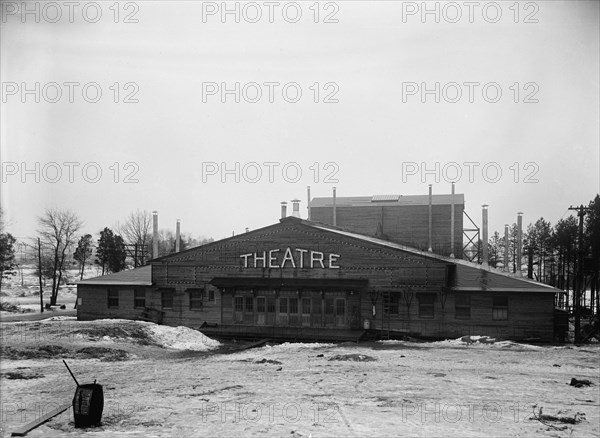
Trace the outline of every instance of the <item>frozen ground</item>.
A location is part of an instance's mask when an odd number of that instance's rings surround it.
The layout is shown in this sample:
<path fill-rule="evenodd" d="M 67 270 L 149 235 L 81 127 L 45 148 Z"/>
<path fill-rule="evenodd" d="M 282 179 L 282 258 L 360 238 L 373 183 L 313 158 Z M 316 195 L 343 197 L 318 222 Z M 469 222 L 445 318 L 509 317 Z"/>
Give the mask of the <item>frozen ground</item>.
<path fill-rule="evenodd" d="M 74 430 L 71 409 L 28 434 L 32 436 L 141 437 L 168 436 L 275 436 L 279 437 L 386 436 L 495 436 L 586 437 L 600 435 L 599 344 L 584 347 L 523 345 L 510 342 L 491 343 L 454 340 L 431 343 L 414 343 L 393 341 L 358 344 L 281 344 L 235 352 L 241 344 L 229 343 L 221 345 L 193 330 L 125 321 L 78 322 L 72 319 L 60 318 L 50 321 L 2 324 L 1 398 L 3 435 L 71 399 L 76 387 L 61 361 L 65 357 L 81 384 L 96 381 L 104 386 L 105 405 L 101 428 Z M 530 418 L 542 408 L 543 414 L 584 419 L 576 424 L 541 422 Z M 593 381 L 593 386 L 577 388 L 569 385 L 572 377 Z M 200 351 L 181 350 L 190 347 Z"/>

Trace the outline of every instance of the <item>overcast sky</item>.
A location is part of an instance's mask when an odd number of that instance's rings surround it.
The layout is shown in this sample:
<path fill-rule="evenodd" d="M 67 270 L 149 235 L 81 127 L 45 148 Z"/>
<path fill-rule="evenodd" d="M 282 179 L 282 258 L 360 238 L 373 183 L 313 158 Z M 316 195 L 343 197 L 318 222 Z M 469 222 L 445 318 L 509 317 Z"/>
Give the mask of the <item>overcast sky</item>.
<path fill-rule="evenodd" d="M 313 196 L 329 196 L 334 185 L 339 196 L 386 194 L 426 194 L 431 182 L 435 193 L 450 193 L 450 180 L 456 179 L 456 191 L 465 195 L 467 212 L 480 223 L 482 204 L 489 204 L 490 229 L 500 231 L 523 210 L 525 225 L 542 216 L 553 223 L 566 216 L 569 205 L 585 204 L 600 191 L 599 122 L 599 3 L 568 1 L 479 3 L 472 11 L 463 3 L 427 2 L 432 13 L 422 15 L 421 2 L 382 1 L 280 2 L 271 11 L 265 3 L 226 2 L 229 9 L 240 13 L 221 14 L 222 2 L 154 1 L 85 3 L 72 10 L 63 3 L 27 2 L 28 15 L 19 10 L 21 2 L 2 1 L 1 46 L 1 117 L 2 205 L 15 237 L 34 237 L 37 217 L 46 207 L 71 208 L 87 223 L 82 231 L 94 234 L 123 220 L 134 209 L 158 210 L 160 228 L 175 228 L 176 219 L 181 219 L 182 232 L 218 239 L 271 224 L 279 220 L 280 202 L 300 198 L 302 216 L 306 218 L 306 187 L 310 184 Z M 221 162 L 232 172 L 223 175 Z"/>

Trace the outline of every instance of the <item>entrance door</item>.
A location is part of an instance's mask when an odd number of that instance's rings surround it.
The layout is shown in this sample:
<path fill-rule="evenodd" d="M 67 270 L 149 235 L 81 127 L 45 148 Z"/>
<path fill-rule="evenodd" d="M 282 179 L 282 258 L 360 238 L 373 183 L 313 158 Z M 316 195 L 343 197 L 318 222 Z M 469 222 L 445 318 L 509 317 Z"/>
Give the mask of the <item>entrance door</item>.
<path fill-rule="evenodd" d="M 268 297 L 267 300 L 267 318 L 266 323 L 269 325 L 274 325 L 275 323 L 275 317 L 276 301 L 275 297 Z"/>
<path fill-rule="evenodd" d="M 346 300 L 342 298 L 337 298 L 335 301 L 335 323 L 336 327 L 346 326 Z"/>
<path fill-rule="evenodd" d="M 335 323 L 335 310 L 334 305 L 335 303 L 333 298 L 326 298 L 325 301 L 325 325 L 328 326 L 333 326 Z"/>
<path fill-rule="evenodd" d="M 309 298 L 302 298 L 302 326 L 310 326 L 311 324 L 311 299 Z"/>
<path fill-rule="evenodd" d="M 242 323 L 244 320 L 244 297 L 240 296 L 236 296 L 234 299 L 234 322 L 237 323 Z"/>
<path fill-rule="evenodd" d="M 289 298 L 289 324 L 293 326 L 299 325 L 300 324 L 298 312 L 298 298 Z"/>
<path fill-rule="evenodd" d="M 257 297 L 256 300 L 257 325 L 265 325 L 266 323 L 266 301 L 265 297 Z"/>

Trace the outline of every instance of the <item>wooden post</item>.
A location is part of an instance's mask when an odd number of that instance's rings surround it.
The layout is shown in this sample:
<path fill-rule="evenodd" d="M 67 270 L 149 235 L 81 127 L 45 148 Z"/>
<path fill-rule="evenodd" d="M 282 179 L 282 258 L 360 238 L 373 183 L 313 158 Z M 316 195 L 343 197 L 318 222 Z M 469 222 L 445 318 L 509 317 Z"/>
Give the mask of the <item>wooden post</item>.
<path fill-rule="evenodd" d="M 38 266 L 40 298 L 40 310 L 42 314 L 44 312 L 43 297 L 43 292 L 42 271 L 41 246 L 41 241 L 39 237 L 38 240 Z"/>

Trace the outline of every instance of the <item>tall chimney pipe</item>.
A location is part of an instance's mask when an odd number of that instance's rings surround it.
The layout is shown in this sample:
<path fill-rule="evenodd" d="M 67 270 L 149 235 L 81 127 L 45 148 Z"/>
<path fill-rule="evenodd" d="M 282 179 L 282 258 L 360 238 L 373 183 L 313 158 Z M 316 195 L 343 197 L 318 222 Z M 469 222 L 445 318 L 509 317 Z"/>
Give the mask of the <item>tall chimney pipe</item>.
<path fill-rule="evenodd" d="M 281 217 L 282 219 L 287 217 L 287 202 L 283 201 L 285 202 L 281 202 Z"/>
<path fill-rule="evenodd" d="M 509 272 L 509 225 L 505 223 L 505 235 L 504 242 L 505 246 L 504 251 L 504 270 L 505 272 Z"/>
<path fill-rule="evenodd" d="M 433 185 L 429 184 L 429 195 L 428 216 L 428 251 L 432 253 L 432 186 Z"/>
<path fill-rule="evenodd" d="M 178 218 L 176 224 L 175 252 L 180 252 L 180 221 Z"/>
<path fill-rule="evenodd" d="M 292 216 L 298 218 L 302 217 L 300 216 L 299 205 L 300 201 L 299 199 L 295 199 L 291 201 L 293 206 Z"/>
<path fill-rule="evenodd" d="M 310 205 L 311 201 L 311 190 L 310 186 L 307 186 L 307 220 L 311 221 L 311 209 Z"/>
<path fill-rule="evenodd" d="M 488 267 L 488 205 L 483 204 L 482 207 L 482 267 Z"/>
<path fill-rule="evenodd" d="M 333 226 L 337 226 L 337 215 L 336 196 L 336 187 L 333 187 Z"/>
<path fill-rule="evenodd" d="M 451 196 L 451 219 L 450 242 L 451 247 L 450 250 L 450 257 L 453 258 L 455 257 L 454 253 L 455 241 L 455 185 L 452 181 Z"/>
<path fill-rule="evenodd" d="M 522 248 L 522 217 L 523 213 L 518 211 L 517 226 L 517 247 L 516 274 L 521 277 L 521 270 Z"/>
<path fill-rule="evenodd" d="M 152 212 L 153 216 L 153 258 L 157 258 L 158 256 L 158 214 L 157 210 Z"/>

